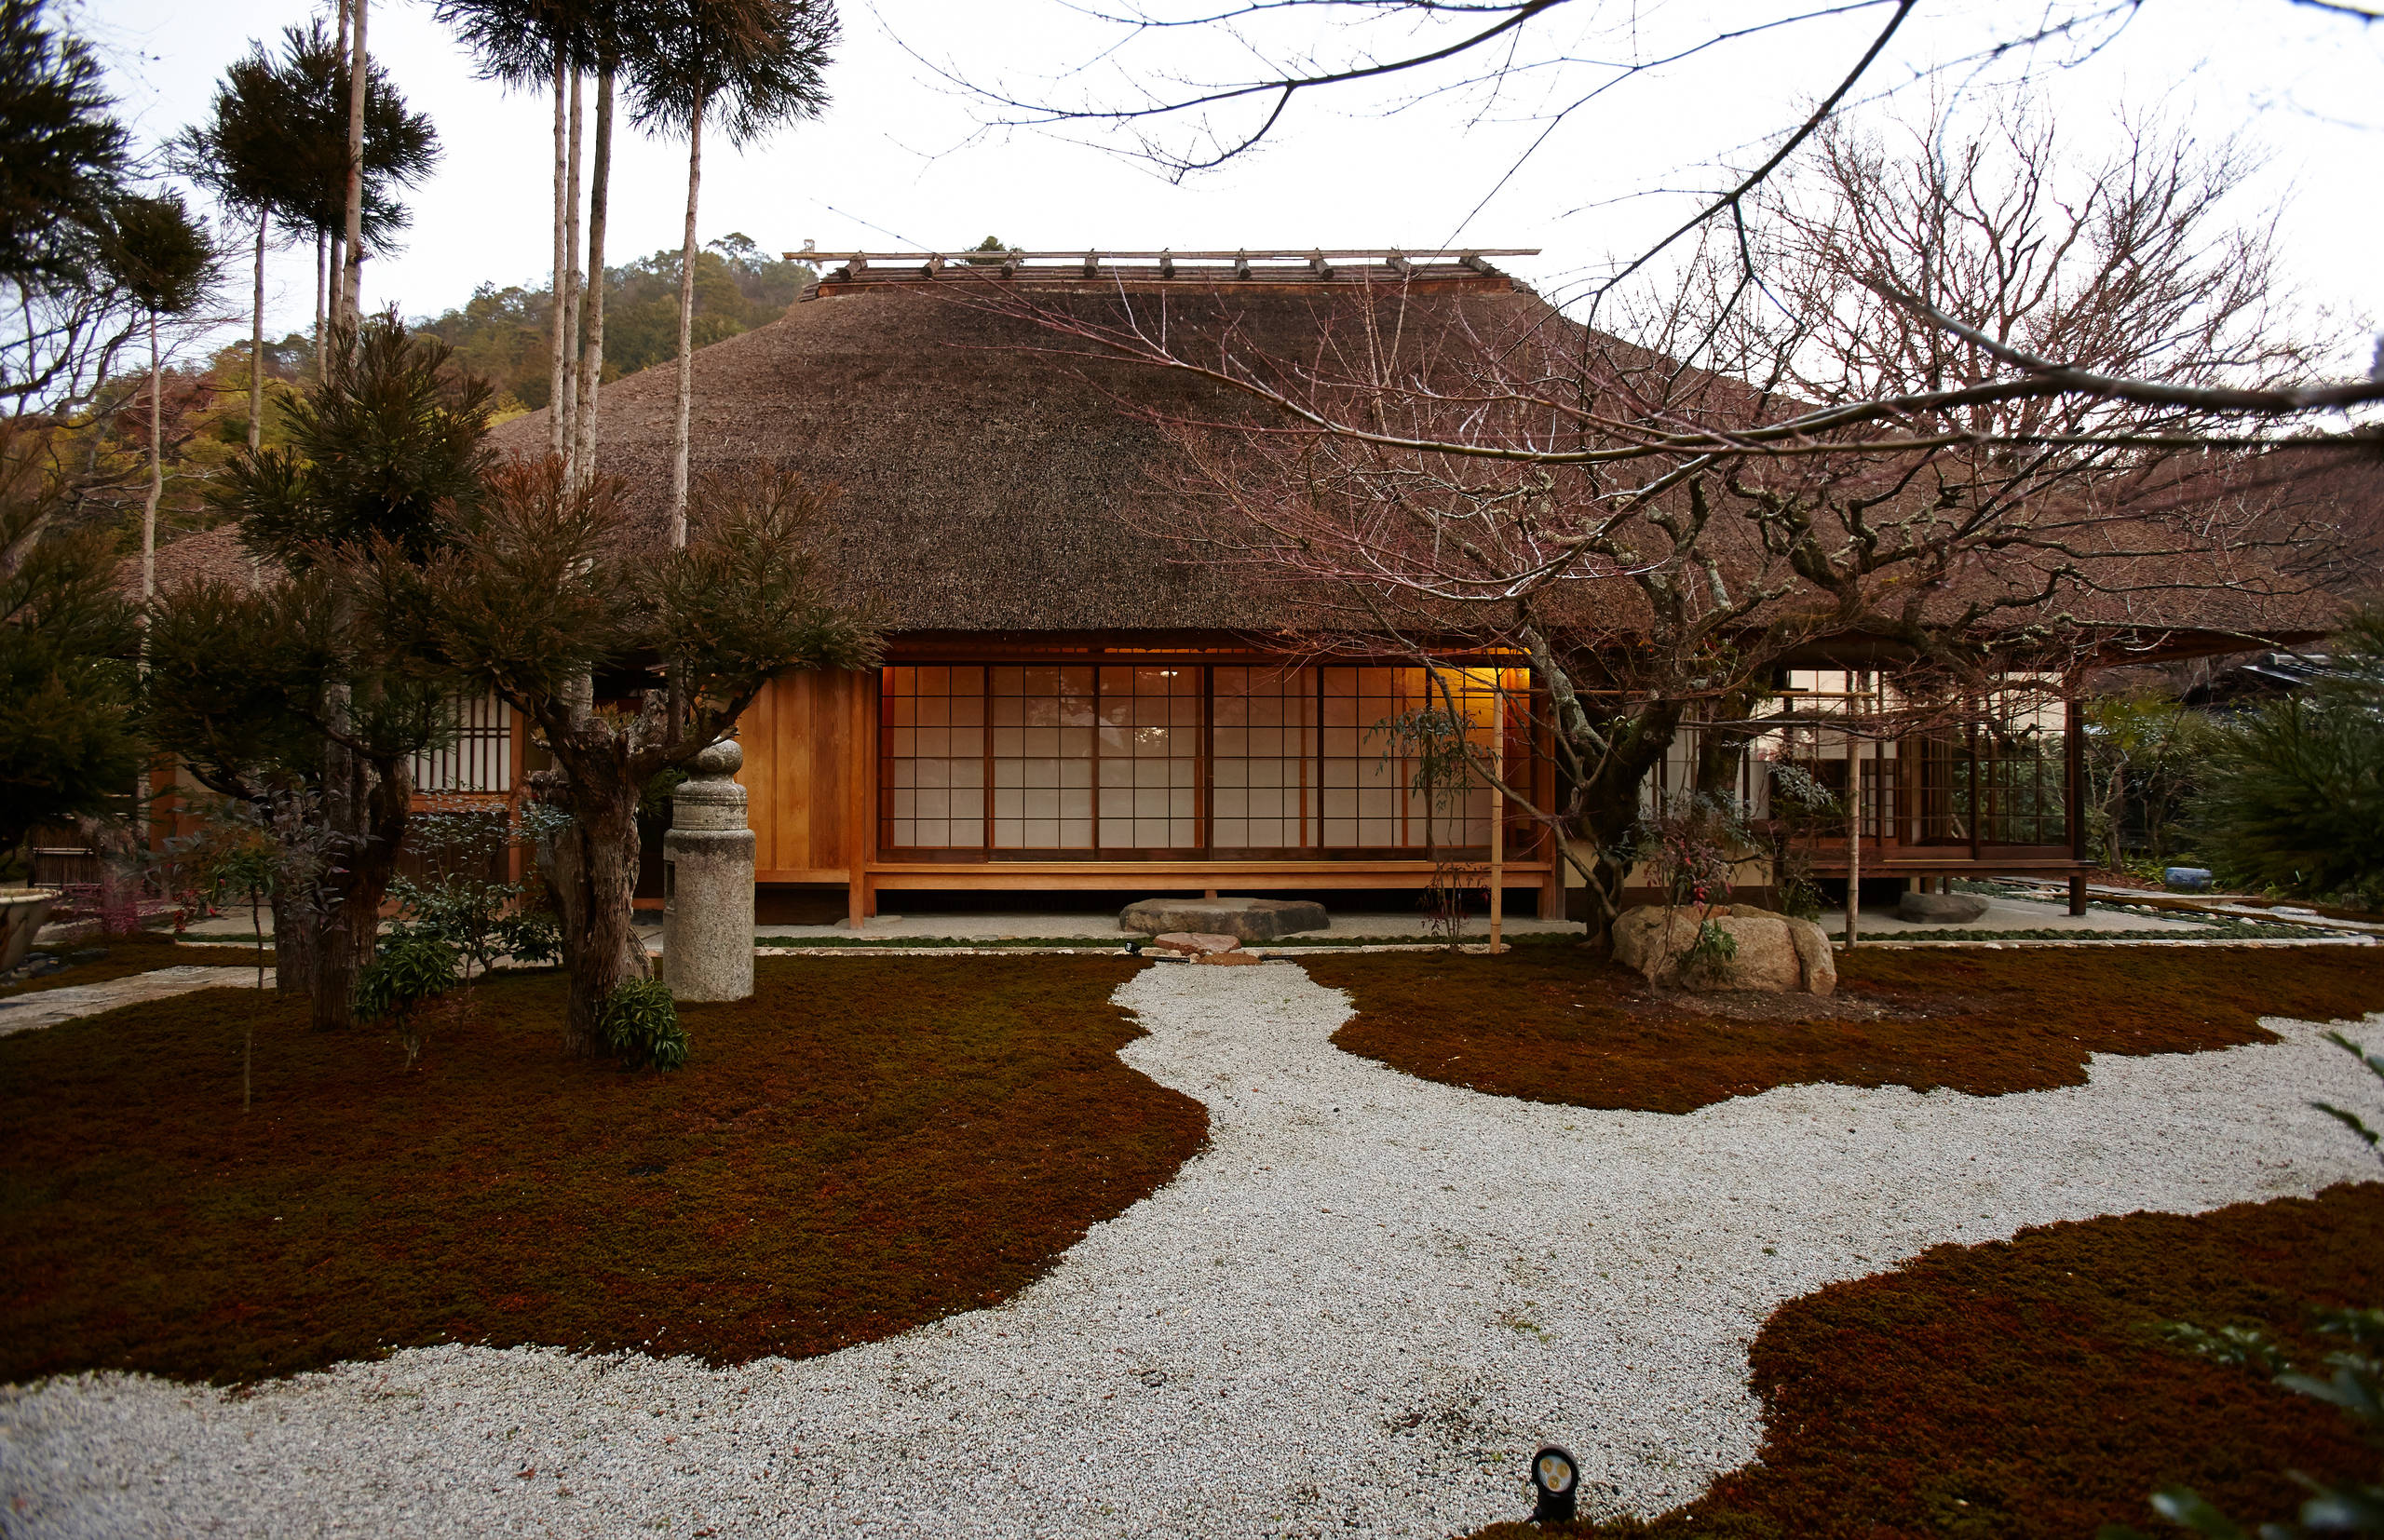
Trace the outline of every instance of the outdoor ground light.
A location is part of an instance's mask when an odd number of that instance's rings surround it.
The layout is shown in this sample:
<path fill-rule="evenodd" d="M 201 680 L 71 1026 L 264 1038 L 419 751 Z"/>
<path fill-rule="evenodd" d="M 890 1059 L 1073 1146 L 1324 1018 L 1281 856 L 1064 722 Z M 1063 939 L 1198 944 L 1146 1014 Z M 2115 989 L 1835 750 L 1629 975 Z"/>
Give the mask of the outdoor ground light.
<path fill-rule="evenodd" d="M 1542 1446 L 1534 1458 L 1530 1475 L 1535 1493 L 1534 1521 L 1539 1523 L 1572 1523 L 1577 1515 L 1578 1464 L 1570 1452 L 1560 1445 Z"/>

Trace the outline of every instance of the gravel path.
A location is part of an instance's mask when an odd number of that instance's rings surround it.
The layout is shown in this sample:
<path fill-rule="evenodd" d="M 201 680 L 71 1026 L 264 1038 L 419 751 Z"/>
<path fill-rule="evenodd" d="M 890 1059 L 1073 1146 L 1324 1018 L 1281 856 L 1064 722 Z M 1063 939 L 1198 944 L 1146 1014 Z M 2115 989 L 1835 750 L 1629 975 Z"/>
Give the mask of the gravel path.
<path fill-rule="evenodd" d="M 254 988 L 256 973 L 235 967 L 190 965 L 166 967 L 88 985 L 61 986 L 0 999 L 0 1035 L 45 1027 L 121 1006 L 212 987 Z"/>
<path fill-rule="evenodd" d="M 1328 1047 L 1347 1003 L 1289 964 L 1239 969 L 1155 965 L 1119 992 L 1149 1030 L 1123 1057 L 1210 1106 L 1213 1143 L 1166 1189 L 1094 1231 L 1045 1279 L 1006 1304 L 820 1359 L 714 1371 L 686 1361 L 442 1347 L 268 1385 L 244 1398 L 111 1375 L 0 1393 L 0 1529 L 23 1534 L 380 1534 L 1444 1535 L 1524 1511 L 1524 1460 L 1543 1437 L 1581 1454 L 1593 1506 L 1650 1513 L 1688 1498 L 1754 1451 L 1760 1409 L 1745 1389 L 1744 1345 L 1777 1304 L 1949 1240 L 1980 1241 L 2027 1224 L 2149 1208 L 2188 1211 L 2368 1174 L 2352 1139 L 2302 1105 L 2310 1095 L 2366 1098 L 2353 1063 L 2299 1026 L 2282 1046 L 2158 1059 L 2096 1059 L 2091 1087 L 1994 1099 L 1827 1087 L 1786 1088 L 1678 1117 L 1537 1106 L 1414 1080 Z"/>

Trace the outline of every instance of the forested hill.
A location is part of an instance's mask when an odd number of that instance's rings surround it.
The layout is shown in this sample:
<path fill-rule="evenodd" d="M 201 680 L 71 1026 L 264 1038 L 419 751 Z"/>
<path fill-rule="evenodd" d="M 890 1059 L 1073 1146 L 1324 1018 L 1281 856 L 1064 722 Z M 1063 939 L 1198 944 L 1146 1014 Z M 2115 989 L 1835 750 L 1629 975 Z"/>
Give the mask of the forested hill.
<path fill-rule="evenodd" d="M 529 411 L 547 405 L 549 388 L 548 320 L 552 301 L 550 286 L 502 288 L 484 282 L 462 308 L 413 321 L 414 330 L 438 336 L 454 348 L 458 361 Z M 698 256 L 692 335 L 698 348 L 777 319 L 815 273 L 806 265 L 772 259 L 745 235 L 736 233 L 711 243 Z M 675 358 L 680 251 L 667 250 L 606 272 L 603 378 L 609 381 Z M 500 401 L 501 414 L 511 414 L 512 403 Z"/>

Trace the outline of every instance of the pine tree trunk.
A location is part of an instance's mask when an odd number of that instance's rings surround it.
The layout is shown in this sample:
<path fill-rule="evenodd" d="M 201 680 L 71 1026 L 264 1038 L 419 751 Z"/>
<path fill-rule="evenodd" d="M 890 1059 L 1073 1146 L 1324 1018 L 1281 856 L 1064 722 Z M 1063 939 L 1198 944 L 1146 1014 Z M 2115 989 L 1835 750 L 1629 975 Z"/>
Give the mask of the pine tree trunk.
<path fill-rule="evenodd" d="M 608 1049 L 597 1032 L 603 1003 L 623 981 L 649 976 L 650 966 L 634 929 L 633 900 L 639 857 L 636 814 L 640 789 L 626 778 L 583 763 L 581 776 L 562 790 L 574 820 L 540 848 L 540 862 L 556 907 L 563 965 L 567 976 L 566 1051 L 579 1057 L 602 1057 Z"/>
<path fill-rule="evenodd" d="M 153 311 L 148 319 L 150 350 L 149 385 L 150 402 L 149 440 L 149 482 L 144 499 L 142 527 L 142 595 L 144 601 L 155 597 L 155 557 L 156 515 L 162 493 L 162 426 L 161 374 L 157 318 Z"/>
<path fill-rule="evenodd" d="M 577 354 L 583 275 L 580 263 L 580 143 L 582 110 L 580 72 L 574 68 L 570 77 L 565 215 L 567 250 L 565 287 L 562 299 L 565 363 L 562 379 L 562 438 L 559 451 L 568 471 L 576 433 L 577 415 L 576 371 L 570 362 Z"/>
<path fill-rule="evenodd" d="M 607 222 L 615 74 L 609 67 L 599 74 L 592 165 L 589 193 L 588 276 L 584 304 L 585 321 L 576 395 L 575 448 L 571 461 L 577 484 L 585 485 L 595 476 L 598 426 L 598 404 L 603 347 L 605 284 L 604 250 Z"/>
<path fill-rule="evenodd" d="M 678 325 L 677 380 L 669 538 L 673 548 L 686 546 L 686 521 L 689 489 L 692 389 L 692 310 L 694 305 L 698 209 L 700 181 L 700 145 L 704 102 L 698 99 L 691 117 L 688 187 L 684 227 Z"/>
<path fill-rule="evenodd" d="M 264 304 L 264 251 L 270 213 L 260 211 L 254 250 L 254 264 L 250 404 L 247 443 L 252 453 L 260 447 L 263 397 L 263 314 Z"/>
<path fill-rule="evenodd" d="M 363 138 L 369 75 L 367 39 L 368 0 L 351 0 L 353 18 L 345 221 L 345 277 L 342 278 L 340 314 L 346 323 L 354 326 L 360 314 L 360 252 L 363 174 Z"/>
<path fill-rule="evenodd" d="M 316 284 L 314 332 L 318 379 L 328 380 L 328 358 L 326 327 L 327 275 L 331 243 L 326 234 L 318 230 L 316 255 Z"/>
<path fill-rule="evenodd" d="M 550 332 L 549 452 L 558 461 L 563 457 L 568 419 L 563 398 L 569 351 L 566 294 L 571 253 L 566 221 L 568 137 L 565 61 L 560 47 L 554 63 L 553 252 L 549 324 Z"/>
<path fill-rule="evenodd" d="M 318 918 L 310 906 L 277 891 L 271 902 L 274 922 L 275 989 L 281 995 L 310 995 L 313 988 L 313 961 L 318 951 Z"/>
<path fill-rule="evenodd" d="M 402 761 L 375 765 L 335 744 L 328 782 L 337 779 L 341 794 L 325 798 L 325 812 L 345 840 L 330 886 L 333 900 L 323 918 L 314 961 L 310 1025 L 316 1030 L 335 1030 L 354 1024 L 354 995 L 362 970 L 374 958 L 381 911 L 405 831 L 412 797 L 412 784 Z"/>

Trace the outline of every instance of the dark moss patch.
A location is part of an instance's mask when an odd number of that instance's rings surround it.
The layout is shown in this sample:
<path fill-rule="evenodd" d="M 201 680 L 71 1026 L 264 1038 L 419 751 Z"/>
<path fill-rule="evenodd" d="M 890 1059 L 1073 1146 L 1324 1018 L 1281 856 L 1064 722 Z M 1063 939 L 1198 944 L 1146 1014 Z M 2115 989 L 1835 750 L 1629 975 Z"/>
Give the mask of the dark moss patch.
<path fill-rule="evenodd" d="M 491 978 L 470 1020 L 433 1022 L 422 1067 L 410 1074 L 386 1033 L 310 1033 L 303 1003 L 210 990 L 0 1039 L 0 1242 L 11 1263 L 0 1290 L 0 1381 L 101 1368 L 227 1382 L 289 1373 L 390 1348 L 451 1341 L 694 1355 L 713 1363 L 820 1353 L 1001 1299 L 1036 1277 L 1064 1247 L 1169 1179 L 1206 1136 L 1201 1106 L 1128 1070 L 1114 1055 L 1139 1033 L 1107 997 L 1138 966 L 1120 959 L 767 960 L 754 1001 L 684 1008 L 697 1056 L 675 1075 L 632 1074 L 560 1056 L 561 980 L 553 974 Z M 240 1029 L 257 1019 L 255 1111 L 239 1113 Z"/>
<path fill-rule="evenodd" d="M 1678 1113 L 1789 1084 L 1897 1085 L 1992 1095 L 2085 1083 L 2088 1055 L 2201 1051 L 2275 1040 L 2256 1020 L 2263 1014 L 2323 1021 L 2357 1017 L 2384 1006 L 2384 949 L 2341 948 L 1967 952 L 1881 951 L 1840 954 L 1841 986 L 1851 1005 L 1815 1000 L 1807 1020 L 1727 1020 L 1683 997 L 1655 1000 L 1636 974 L 1573 949 L 1524 951 L 1504 956 L 1397 953 L 1303 961 L 1317 982 L 1348 991 L 1359 1011 L 1333 1038 L 1337 1047 L 1420 1077 L 1519 1098 L 1605 1109 Z"/>
<path fill-rule="evenodd" d="M 75 962 L 41 978 L 12 986 L 0 987 L 0 998 L 49 989 L 99 983 L 160 968 L 185 966 L 256 967 L 256 952 L 251 948 L 182 944 L 163 935 L 145 933 L 137 937 L 35 949 L 69 958 L 77 952 L 104 951 L 105 956 L 86 962 Z M 264 954 L 264 966 L 269 969 L 274 966 L 274 953 L 269 944 Z"/>
<path fill-rule="evenodd" d="M 2138 1214 L 2025 1230 L 2010 1242 L 1935 1249 L 1893 1272 L 1831 1287 L 1776 1311 L 1751 1347 L 1752 1385 L 1764 1400 L 1766 1437 L 1754 1463 L 1723 1478 L 1704 1498 L 1649 1522 L 1584 1523 L 1571 1533 L 1611 1536 L 2004 1536 L 2075 1540 L 2109 1522 L 2165 1531 L 2146 1502 L 2156 1487 L 2184 1482 L 2244 1522 L 2289 1516 L 2304 1493 L 2282 1473 L 2295 1467 L 2322 1479 L 2373 1479 L 2377 1456 L 2337 1410 L 2164 1344 L 2155 1323 L 2174 1319 L 2262 1327 L 2309 1366 L 2343 1344 L 2312 1333 L 2309 1309 L 2384 1303 L 2384 1184 L 2333 1187 L 2318 1198 L 2237 1205 L 2198 1217 Z M 1521 1540 L 1550 1532 L 1517 1523 L 1489 1527 L 1474 1540 Z"/>

